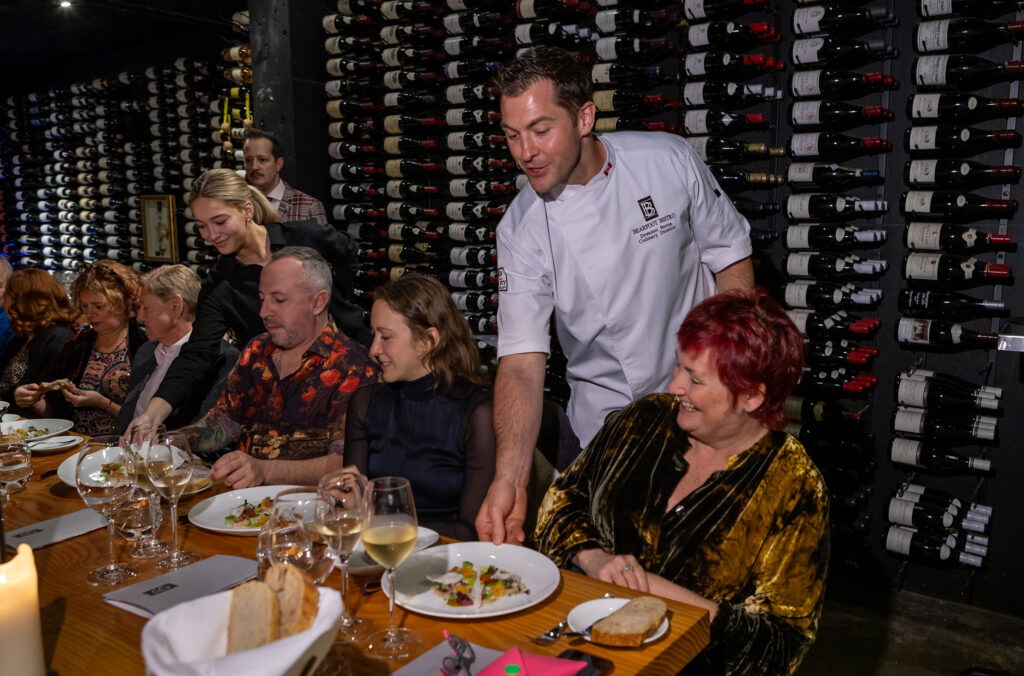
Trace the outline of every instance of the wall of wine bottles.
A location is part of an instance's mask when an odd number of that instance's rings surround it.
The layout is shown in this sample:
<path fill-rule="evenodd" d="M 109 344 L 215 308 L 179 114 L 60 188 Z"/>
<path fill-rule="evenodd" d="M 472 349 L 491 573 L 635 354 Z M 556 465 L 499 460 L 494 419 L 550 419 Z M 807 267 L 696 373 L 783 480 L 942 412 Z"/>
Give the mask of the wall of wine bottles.
<path fill-rule="evenodd" d="M 245 45 L 224 48 L 220 56 L 229 61 L 220 67 L 217 62 L 184 57 L 166 59 L 162 65 L 121 71 L 116 76 L 54 86 L 44 91 L 6 95 L 0 104 L 0 245 L 15 267 L 44 267 L 67 279 L 82 265 L 101 258 L 112 258 L 142 271 L 168 260 L 181 261 L 203 274 L 213 256 L 187 220 L 182 198 L 202 169 L 217 165 L 242 170 L 241 154 L 232 152 L 228 141 L 241 135 L 244 120 L 251 117 L 244 75 Z M 148 245 L 143 242 L 143 217 L 148 195 L 170 196 L 171 201 L 152 202 L 150 207 L 154 226 Z M 243 13 L 233 24 L 244 33 Z M 164 227 L 170 224 L 173 208 L 176 226 L 173 231 Z M 230 34 L 228 23 L 219 43 Z M 221 73 L 235 86 L 225 86 Z"/>

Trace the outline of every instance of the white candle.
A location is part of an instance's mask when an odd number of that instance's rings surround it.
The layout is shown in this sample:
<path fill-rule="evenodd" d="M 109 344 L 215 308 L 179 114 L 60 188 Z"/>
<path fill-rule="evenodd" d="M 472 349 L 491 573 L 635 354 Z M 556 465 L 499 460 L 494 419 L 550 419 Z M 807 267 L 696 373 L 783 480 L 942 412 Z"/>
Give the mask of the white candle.
<path fill-rule="evenodd" d="M 38 583 L 32 550 L 27 544 L 21 544 L 15 557 L 5 564 L 0 564 L 0 663 L 3 673 L 21 676 L 45 676 L 46 670 L 44 660 L 38 598 Z"/>

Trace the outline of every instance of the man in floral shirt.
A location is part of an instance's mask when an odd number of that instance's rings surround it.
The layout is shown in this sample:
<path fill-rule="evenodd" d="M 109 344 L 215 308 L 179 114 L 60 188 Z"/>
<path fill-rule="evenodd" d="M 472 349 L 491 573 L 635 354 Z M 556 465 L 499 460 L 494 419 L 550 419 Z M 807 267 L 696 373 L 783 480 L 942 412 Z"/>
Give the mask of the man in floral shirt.
<path fill-rule="evenodd" d="M 213 465 L 212 478 L 223 479 L 233 489 L 265 484 L 315 484 L 321 476 L 342 466 L 346 413 L 351 396 L 360 386 L 378 381 L 378 372 L 365 347 L 340 332 L 328 317 L 332 274 L 325 260 L 313 248 L 287 247 L 275 252 L 260 276 L 261 317 L 268 331 L 253 338 L 242 352 L 215 407 L 194 425 L 182 429 L 192 436 L 193 449 L 203 452 L 216 451 L 236 443 L 238 448 L 224 455 Z"/>

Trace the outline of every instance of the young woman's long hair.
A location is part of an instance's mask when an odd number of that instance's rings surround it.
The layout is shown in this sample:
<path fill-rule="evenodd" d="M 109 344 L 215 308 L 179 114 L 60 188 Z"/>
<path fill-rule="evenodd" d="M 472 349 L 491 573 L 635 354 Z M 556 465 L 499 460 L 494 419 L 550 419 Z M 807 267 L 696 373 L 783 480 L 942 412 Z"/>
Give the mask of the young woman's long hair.
<path fill-rule="evenodd" d="M 453 301 L 448 290 L 436 278 L 420 275 L 409 275 L 374 289 L 374 299 L 387 303 L 391 310 L 401 315 L 410 329 L 414 340 L 429 340 L 427 329 L 435 328 L 439 337 L 437 343 L 431 346 L 424 358 L 424 362 L 439 382 L 450 389 L 459 378 L 480 385 L 487 384 L 481 373 L 479 355 L 475 339 L 468 323 Z"/>

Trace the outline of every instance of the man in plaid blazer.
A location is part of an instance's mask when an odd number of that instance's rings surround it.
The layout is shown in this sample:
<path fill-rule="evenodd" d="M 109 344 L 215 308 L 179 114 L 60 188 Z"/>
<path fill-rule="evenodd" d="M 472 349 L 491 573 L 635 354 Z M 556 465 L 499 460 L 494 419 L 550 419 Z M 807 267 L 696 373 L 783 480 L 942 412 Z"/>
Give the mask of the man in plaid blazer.
<path fill-rule="evenodd" d="M 265 194 L 277 211 L 281 222 L 298 221 L 314 219 L 324 225 L 328 224 L 325 210 L 323 204 L 312 196 L 293 188 L 280 178 L 279 174 L 284 163 L 279 140 L 273 135 L 267 132 L 251 128 L 246 131 L 243 151 L 246 174 L 246 180 Z"/>

